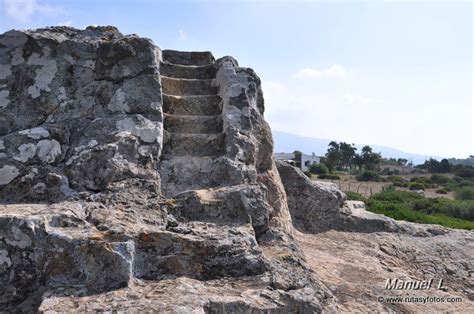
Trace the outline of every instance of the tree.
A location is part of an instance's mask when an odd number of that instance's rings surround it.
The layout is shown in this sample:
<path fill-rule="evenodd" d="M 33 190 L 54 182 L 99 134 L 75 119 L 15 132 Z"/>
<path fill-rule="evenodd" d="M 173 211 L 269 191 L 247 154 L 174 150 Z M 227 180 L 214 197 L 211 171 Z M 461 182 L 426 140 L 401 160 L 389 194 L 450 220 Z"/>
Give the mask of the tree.
<path fill-rule="evenodd" d="M 354 161 L 354 156 L 355 158 L 357 148 L 353 145 L 355 144 L 350 144 L 345 142 L 341 142 L 339 145 L 340 149 L 341 161 L 341 165 L 346 168 L 348 167 L 350 168 Z"/>
<path fill-rule="evenodd" d="M 312 164 L 309 169 L 311 173 L 316 174 L 328 174 L 329 172 L 329 170 L 327 166 L 323 163 L 318 163 L 320 164 Z"/>
<path fill-rule="evenodd" d="M 380 162 L 382 158 L 380 153 L 374 153 L 371 147 L 367 145 L 361 149 L 361 153 L 356 155 L 354 159 L 355 164 L 361 169 L 364 167 L 367 169 L 371 170 L 375 168 Z"/>
<path fill-rule="evenodd" d="M 398 158 L 397 161 L 398 165 L 399 165 L 403 166 L 407 164 L 408 160 L 403 158 Z"/>
<path fill-rule="evenodd" d="M 429 160 L 425 161 L 425 163 L 419 166 L 420 168 L 425 169 L 429 172 L 434 173 L 446 173 L 451 171 L 451 165 L 450 165 L 448 160 L 446 159 L 442 159 L 441 162 L 437 161 L 436 159 L 430 158 Z"/>
<path fill-rule="evenodd" d="M 328 145 L 328 149 L 326 155 L 326 160 L 329 167 L 331 171 L 341 163 L 341 157 L 340 146 L 337 142 L 333 141 L 331 141 Z"/>

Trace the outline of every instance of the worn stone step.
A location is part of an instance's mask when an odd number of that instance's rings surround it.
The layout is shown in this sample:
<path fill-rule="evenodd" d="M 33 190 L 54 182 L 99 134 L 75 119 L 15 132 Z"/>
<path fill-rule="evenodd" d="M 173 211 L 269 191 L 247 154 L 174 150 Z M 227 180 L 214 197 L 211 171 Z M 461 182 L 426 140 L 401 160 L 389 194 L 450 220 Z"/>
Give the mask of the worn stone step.
<path fill-rule="evenodd" d="M 261 251 L 257 249 L 257 241 L 250 237 L 253 233 L 250 224 L 245 222 L 248 215 L 241 204 L 237 203 L 238 208 L 228 208 L 227 210 L 235 216 L 234 220 L 240 223 L 232 228 L 235 232 L 229 232 L 229 227 L 207 222 L 194 222 L 188 223 L 180 221 L 177 226 L 170 226 L 168 230 L 145 230 L 135 238 L 135 253 L 133 267 L 133 273 L 138 278 L 148 280 L 158 280 L 178 276 L 182 276 L 204 280 L 226 277 L 241 277 L 262 274 L 267 270 L 266 261 Z M 224 199 L 216 206 L 225 207 Z"/>
<path fill-rule="evenodd" d="M 212 86 L 212 79 L 179 79 L 161 76 L 162 84 L 162 92 L 167 94 L 176 95 L 214 95 L 218 93 L 218 86 Z"/>
<path fill-rule="evenodd" d="M 211 157 L 175 156 L 161 161 L 159 170 L 161 182 L 161 187 L 163 195 L 167 197 L 173 197 L 185 191 L 238 185 L 242 182 L 250 179 L 254 175 L 251 170 L 236 171 L 235 166 L 232 161 L 224 156 Z"/>
<path fill-rule="evenodd" d="M 190 52 L 171 50 L 162 50 L 162 57 L 163 61 L 170 63 L 184 65 L 198 65 L 198 66 L 211 64 L 215 62 L 215 58 L 213 57 L 212 53 L 208 51 L 200 52 Z"/>
<path fill-rule="evenodd" d="M 222 113 L 222 99 L 217 95 L 206 95 L 184 96 L 177 96 L 173 95 L 163 94 L 163 110 L 165 113 L 181 115 L 217 115 Z"/>
<path fill-rule="evenodd" d="M 208 188 L 218 186 L 222 168 L 218 166 L 219 162 L 210 157 L 201 157 L 180 156 L 165 160 L 160 161 L 160 176 L 162 184 L 162 191 L 165 196 L 171 197 L 183 191 Z"/>
<path fill-rule="evenodd" d="M 181 65 L 168 63 L 166 62 L 160 62 L 160 74 L 167 77 L 177 78 L 198 79 L 212 79 L 216 77 L 216 69 L 213 64 L 200 66 Z"/>
<path fill-rule="evenodd" d="M 186 155 L 198 157 L 209 156 L 218 156 L 224 154 L 225 144 L 225 134 L 221 133 L 213 134 L 190 134 L 172 133 L 165 130 L 164 137 L 165 143 L 164 141 L 163 155 L 164 159 L 168 159 L 174 156 L 184 156 Z"/>
<path fill-rule="evenodd" d="M 178 115 L 168 114 L 164 113 L 164 126 L 165 130 L 175 133 L 200 133 L 207 134 L 218 133 L 222 132 L 223 126 L 223 121 L 221 115 L 208 116 L 200 116 Z"/>

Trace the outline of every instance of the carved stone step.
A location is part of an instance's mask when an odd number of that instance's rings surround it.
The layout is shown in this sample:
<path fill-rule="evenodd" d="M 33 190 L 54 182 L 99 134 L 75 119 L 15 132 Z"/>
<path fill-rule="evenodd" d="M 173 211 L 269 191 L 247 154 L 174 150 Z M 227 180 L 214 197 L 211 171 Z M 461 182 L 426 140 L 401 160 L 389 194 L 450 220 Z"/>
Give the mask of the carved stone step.
<path fill-rule="evenodd" d="M 188 190 L 208 188 L 217 186 L 221 183 L 220 180 L 222 176 L 222 167 L 219 167 L 219 163 L 210 157 L 195 157 L 184 156 L 180 157 L 174 157 L 168 160 L 163 160 L 160 164 L 160 173 L 162 185 L 162 191 L 165 196 L 173 196 L 181 192 Z"/>
<path fill-rule="evenodd" d="M 216 77 L 216 69 L 214 65 L 194 66 L 173 64 L 164 62 L 160 62 L 160 74 L 167 77 L 177 78 L 198 79 L 212 79 Z"/>
<path fill-rule="evenodd" d="M 223 121 L 221 115 L 209 116 L 199 116 L 177 115 L 171 115 L 165 113 L 164 126 L 165 130 L 176 133 L 198 133 L 211 134 L 218 133 L 222 132 L 223 126 Z"/>
<path fill-rule="evenodd" d="M 181 115 L 216 115 L 221 114 L 222 110 L 222 101 L 219 95 L 209 95 L 187 96 L 175 96 L 171 95 L 163 94 L 163 110 L 165 113 Z"/>
<path fill-rule="evenodd" d="M 218 86 L 212 86 L 212 79 L 177 79 L 164 76 L 161 76 L 163 93 L 174 95 L 213 95 L 218 93 Z"/>
<path fill-rule="evenodd" d="M 210 156 L 218 156 L 224 154 L 225 146 L 225 134 L 221 133 L 215 134 L 189 134 L 173 133 L 165 131 L 163 154 L 164 160 L 174 156 L 193 156 L 197 157 Z"/>
<path fill-rule="evenodd" d="M 187 65 L 206 65 L 211 64 L 215 62 L 215 58 L 213 57 L 212 53 L 207 51 L 201 52 L 189 52 L 170 50 L 162 50 L 162 57 L 163 61 L 170 63 L 176 64 Z"/>
<path fill-rule="evenodd" d="M 161 181 L 162 194 L 167 197 L 173 197 L 182 192 L 191 190 L 212 188 L 237 185 L 244 181 L 249 180 L 255 175 L 250 168 L 242 171 L 236 171 L 234 162 L 224 156 L 215 157 L 203 157 L 181 156 L 169 157 L 161 161 L 159 170 Z"/>
<path fill-rule="evenodd" d="M 227 277 L 237 277 L 257 275 L 265 272 L 267 268 L 263 254 L 256 248 L 258 244 L 247 235 L 252 233 L 250 224 L 246 222 L 248 215 L 243 209 L 244 205 L 237 202 L 226 204 L 225 200 L 220 200 L 220 208 L 225 208 L 234 223 L 236 221 L 240 224 L 232 228 L 235 232 L 229 232 L 229 227 L 207 222 L 195 222 L 189 223 L 181 222 L 176 226 L 168 228 L 171 230 L 157 230 L 141 232 L 135 240 L 134 274 L 138 279 L 153 280 L 167 279 L 174 276 L 183 276 L 202 280 L 206 280 Z M 213 208 L 205 203 L 202 207 L 196 197 L 195 211 L 204 206 L 210 212 Z"/>

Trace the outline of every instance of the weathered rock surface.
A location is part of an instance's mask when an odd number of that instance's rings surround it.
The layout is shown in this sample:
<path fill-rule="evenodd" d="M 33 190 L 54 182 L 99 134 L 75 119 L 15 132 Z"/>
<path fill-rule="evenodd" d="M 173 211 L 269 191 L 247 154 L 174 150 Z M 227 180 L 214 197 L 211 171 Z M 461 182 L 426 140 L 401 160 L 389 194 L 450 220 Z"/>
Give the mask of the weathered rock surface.
<path fill-rule="evenodd" d="M 474 238 L 471 231 L 451 231 L 443 235 L 427 237 L 415 237 L 410 235 L 388 232 L 365 233 L 337 231 L 332 230 L 315 234 L 297 233 L 296 237 L 310 267 L 314 271 L 313 275 L 324 283 L 337 298 L 338 311 L 348 313 L 372 313 L 376 312 L 417 313 L 435 312 L 466 313 L 472 312 L 474 305 L 474 282 L 472 273 L 474 257 Z M 432 288 L 427 290 L 385 290 L 386 279 L 413 280 L 433 280 Z M 404 297 L 433 298 L 425 302 L 387 302 L 390 297 Z M 437 284 L 443 279 L 443 286 L 447 290 L 437 290 Z M 457 301 L 448 302 L 448 298 L 458 298 Z"/>
<path fill-rule="evenodd" d="M 353 203 L 345 203 L 345 196 L 334 187 L 311 182 L 293 168 L 271 160 L 273 145 L 270 128 L 263 118 L 264 104 L 260 81 L 253 70 L 239 66 L 235 59 L 227 57 L 216 60 L 210 52 L 182 52 L 160 49 L 149 40 L 135 35 L 122 35 L 115 27 L 90 27 L 83 31 L 64 26 L 34 30 L 8 32 L 0 36 L 0 230 L 0 312 L 148 311 L 190 313 L 308 313 L 350 310 L 343 296 L 321 272 L 325 264 L 314 264 L 313 253 L 301 239 L 305 236 L 317 238 L 333 229 L 357 232 L 352 235 L 364 238 L 366 232 L 378 232 L 372 239 L 392 263 L 414 263 L 411 251 L 423 238 L 436 244 L 432 250 L 426 243 L 420 253 L 426 258 L 445 253 L 446 259 L 429 268 L 428 273 L 465 279 L 471 266 L 472 256 L 462 251 L 461 246 L 470 249 L 472 234 L 402 223 L 368 213 Z M 472 289 L 451 278 L 450 284 L 471 297 Z M 293 223 L 300 230 L 318 235 L 294 234 Z M 400 242 L 389 241 L 390 237 L 400 237 Z M 325 247 L 329 256 L 335 248 Z"/>
<path fill-rule="evenodd" d="M 345 201 L 345 196 L 332 183 L 312 182 L 301 170 L 283 162 L 276 162 L 288 197 L 288 203 L 295 227 L 299 230 L 295 235 L 315 276 L 325 284 L 337 298 L 338 310 L 342 312 L 414 312 L 439 311 L 468 312 L 474 305 L 474 233 L 470 231 L 454 230 L 435 225 L 424 225 L 396 220 L 366 211 L 364 203 L 359 201 Z M 435 288 L 427 290 L 386 290 L 385 285 L 387 279 L 412 280 L 426 280 L 433 279 Z M 426 305 L 419 302 L 386 302 L 389 297 L 433 297 L 444 298 L 444 302 L 429 301 Z M 440 279 L 447 290 L 438 290 L 436 286 Z M 448 302 L 447 298 L 461 298 L 463 302 Z"/>
<path fill-rule="evenodd" d="M 84 191 L 100 191 L 118 184 L 125 185 L 127 180 L 137 179 L 155 185 L 159 192 L 159 177 L 154 168 L 160 154 L 163 124 L 161 87 L 158 61 L 160 52 L 149 40 L 133 35 L 124 37 L 115 27 L 90 27 L 83 31 L 65 27 L 57 27 L 32 31 L 10 31 L 0 36 L 0 131 L 0 199 L 7 203 L 44 201 L 53 202 L 63 200 Z"/>
<path fill-rule="evenodd" d="M 29 31 L 10 31 L 0 36 L 0 96 L 2 114 L 0 118 L 0 253 L 0 310 L 5 311 L 147 310 L 184 312 L 259 311 L 305 311 L 316 312 L 334 307 L 332 293 L 312 277 L 293 238 L 293 231 L 285 194 L 277 169 L 271 158 L 273 144 L 269 127 L 263 118 L 263 97 L 259 79 L 251 69 L 241 68 L 231 56 L 217 60 L 208 52 L 180 52 L 160 49 L 149 40 L 133 35 L 123 35 L 113 27 L 92 27 L 82 30 L 65 27 L 55 27 Z"/>

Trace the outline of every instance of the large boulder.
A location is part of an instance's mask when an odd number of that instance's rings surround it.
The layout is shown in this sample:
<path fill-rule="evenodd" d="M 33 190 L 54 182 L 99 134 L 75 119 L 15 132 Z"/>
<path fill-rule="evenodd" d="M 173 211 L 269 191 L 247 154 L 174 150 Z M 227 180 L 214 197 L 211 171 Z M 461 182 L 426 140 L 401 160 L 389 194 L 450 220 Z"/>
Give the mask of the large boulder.
<path fill-rule="evenodd" d="M 334 308 L 334 299 L 326 287 L 313 278 L 295 241 L 285 191 L 271 156 L 273 145 L 270 128 L 263 118 L 264 106 L 260 80 L 253 70 L 240 67 L 231 56 L 217 60 L 208 52 L 180 52 L 160 49 L 149 40 L 135 35 L 123 35 L 115 27 L 92 27 L 82 30 L 66 27 L 54 27 L 35 30 L 13 31 L 0 35 L 0 220 L 0 312 L 117 310 L 191 312 L 320 311 Z"/>

